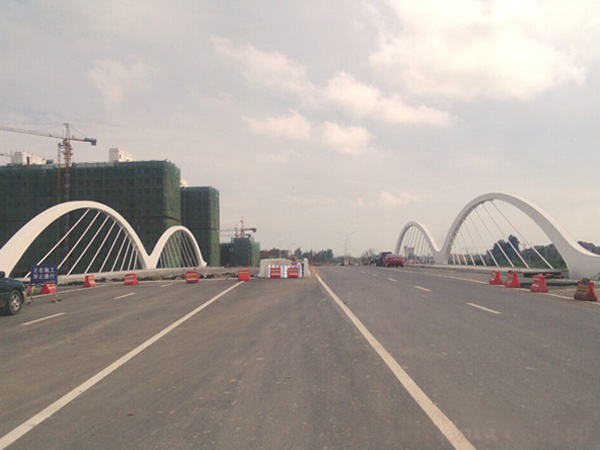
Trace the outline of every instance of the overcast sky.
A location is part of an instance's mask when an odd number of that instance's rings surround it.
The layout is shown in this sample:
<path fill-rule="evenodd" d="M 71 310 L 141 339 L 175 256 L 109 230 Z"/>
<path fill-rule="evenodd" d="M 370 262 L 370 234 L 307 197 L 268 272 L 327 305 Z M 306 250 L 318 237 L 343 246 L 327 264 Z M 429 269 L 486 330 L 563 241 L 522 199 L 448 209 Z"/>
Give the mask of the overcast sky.
<path fill-rule="evenodd" d="M 358 255 L 367 249 L 392 250 L 401 227 L 412 219 L 426 224 L 440 244 L 457 213 L 473 198 L 487 192 L 509 192 L 540 205 L 577 239 L 600 243 L 600 170 L 598 153 L 600 138 L 600 3 L 596 0 L 302 0 L 168 0 L 97 0 L 90 2 L 59 0 L 3 0 L 0 4 L 0 125 L 61 132 L 61 123 L 70 122 L 81 134 L 99 139 L 97 147 L 76 143 L 74 162 L 106 161 L 109 147 L 123 147 L 139 160 L 167 159 L 179 166 L 190 185 L 212 185 L 221 191 L 221 227 L 232 228 L 243 215 L 247 225 L 259 228 L 255 238 L 264 247 L 331 249 L 342 254 L 346 235 L 351 253 Z M 56 143 L 49 139 L 0 132 L 0 152 L 31 151 L 55 159 Z"/>

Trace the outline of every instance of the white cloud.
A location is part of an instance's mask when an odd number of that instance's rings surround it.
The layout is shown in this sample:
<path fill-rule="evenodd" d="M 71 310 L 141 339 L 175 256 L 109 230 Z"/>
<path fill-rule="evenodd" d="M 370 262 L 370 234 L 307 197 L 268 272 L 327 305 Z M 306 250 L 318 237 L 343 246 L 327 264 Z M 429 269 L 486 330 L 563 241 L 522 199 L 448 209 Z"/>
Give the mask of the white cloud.
<path fill-rule="evenodd" d="M 231 58 L 240 64 L 243 68 L 245 76 L 251 81 L 280 91 L 297 94 L 304 94 L 310 91 L 312 86 L 308 79 L 306 68 L 301 64 L 291 60 L 279 52 L 265 52 L 247 43 L 239 45 L 235 45 L 228 39 L 214 35 L 211 40 L 215 48 L 222 54 Z"/>
<path fill-rule="evenodd" d="M 278 52 L 264 52 L 249 44 L 235 45 L 228 39 L 212 36 L 212 43 L 224 55 L 237 61 L 242 67 L 246 77 L 254 83 L 266 86 L 272 89 L 302 96 L 303 100 L 312 99 L 312 94 L 319 92 L 324 102 L 336 105 L 358 118 L 373 117 L 387 122 L 414 125 L 428 124 L 437 125 L 447 125 L 455 121 L 451 115 L 443 111 L 424 106 L 413 107 L 406 104 L 397 92 L 389 97 L 384 96 L 379 88 L 359 81 L 349 73 L 342 71 L 333 76 L 324 87 L 316 87 L 310 81 L 305 67 Z M 253 131 L 262 132 L 263 128 L 257 121 L 250 120 Z M 324 106 L 318 102 L 311 103 L 318 108 Z M 278 127 L 273 122 L 268 127 Z M 306 131 L 304 125 L 299 132 Z"/>
<path fill-rule="evenodd" d="M 372 137 L 369 131 L 363 127 L 349 126 L 344 126 L 331 122 L 326 122 L 323 126 L 323 142 L 339 153 L 351 155 L 360 155 L 366 152 L 369 148 Z"/>
<path fill-rule="evenodd" d="M 374 112 L 380 99 L 381 95 L 380 91 L 375 87 L 359 82 L 351 75 L 345 72 L 341 72 L 329 80 L 328 84 L 323 89 L 324 97 L 329 101 L 337 104 L 347 109 L 357 116 L 362 117 Z"/>
<path fill-rule="evenodd" d="M 249 126 L 250 130 L 254 133 L 268 136 L 281 137 L 300 140 L 310 139 L 312 126 L 308 120 L 302 115 L 295 111 L 290 111 L 290 113 L 285 115 L 270 117 L 262 120 L 248 117 L 245 118 Z"/>
<path fill-rule="evenodd" d="M 378 107 L 378 116 L 389 122 L 406 124 L 411 125 L 420 125 L 425 124 L 443 126 L 452 124 L 455 120 L 453 116 L 446 112 L 433 108 L 422 105 L 418 107 L 413 107 L 406 105 L 399 95 L 395 95 L 390 98 L 382 99 Z"/>
<path fill-rule="evenodd" d="M 390 209 L 398 206 L 402 206 L 407 204 L 421 201 L 420 196 L 406 192 L 401 192 L 397 194 L 392 193 L 388 191 L 381 191 L 379 194 L 379 203 L 382 207 L 386 209 Z"/>
<path fill-rule="evenodd" d="M 94 62 L 94 66 L 89 72 L 89 76 L 92 83 L 102 94 L 105 100 L 110 104 L 116 105 L 121 103 L 128 89 L 134 89 L 139 87 L 140 83 L 148 79 L 156 70 L 138 58 L 134 58 L 133 63 L 128 66 L 124 63 L 120 61 L 110 60 L 100 60 Z"/>
<path fill-rule="evenodd" d="M 323 95 L 326 100 L 341 107 L 357 117 L 361 118 L 368 116 L 380 119 L 392 123 L 412 125 L 421 125 L 426 124 L 443 126 L 451 124 L 454 120 L 452 116 L 446 112 L 425 106 L 414 107 L 407 105 L 397 93 L 389 97 L 384 96 L 380 89 L 374 86 L 363 83 L 357 80 L 351 75 L 345 72 L 341 72 L 333 77 L 323 89 Z"/>
<path fill-rule="evenodd" d="M 241 65 L 245 75 L 251 82 L 276 90 L 301 96 L 302 100 L 310 100 L 311 105 L 318 108 L 323 107 L 322 103 L 313 101 L 313 94 L 319 93 L 325 103 L 333 104 L 356 117 L 361 118 L 370 117 L 393 123 L 413 125 L 431 124 L 441 126 L 451 124 L 454 120 L 452 116 L 446 112 L 426 106 L 413 107 L 406 104 L 397 92 L 387 98 L 379 88 L 359 81 L 349 73 L 342 71 L 331 78 L 325 86 L 317 87 L 310 82 L 305 67 L 278 52 L 264 52 L 249 44 L 234 45 L 231 41 L 225 38 L 212 36 L 213 46 L 224 55 L 236 61 Z M 257 121 L 251 120 L 251 126 L 254 132 L 262 132 L 263 127 Z M 278 126 L 272 122 L 269 128 Z M 305 130 L 305 125 L 300 131 Z"/>
<path fill-rule="evenodd" d="M 536 0 L 515 1 L 499 0 L 484 3 L 476 0 L 425 0 L 416 2 L 408 0 L 387 0 L 400 22 L 400 31 L 380 30 L 380 47 L 370 58 L 371 65 L 382 77 L 416 95 L 441 95 L 453 98 L 468 99 L 479 97 L 498 99 L 513 98 L 527 100 L 550 88 L 564 82 L 583 82 L 584 69 L 566 53 L 560 51 L 548 34 L 550 24 L 545 21 L 544 11 Z"/>

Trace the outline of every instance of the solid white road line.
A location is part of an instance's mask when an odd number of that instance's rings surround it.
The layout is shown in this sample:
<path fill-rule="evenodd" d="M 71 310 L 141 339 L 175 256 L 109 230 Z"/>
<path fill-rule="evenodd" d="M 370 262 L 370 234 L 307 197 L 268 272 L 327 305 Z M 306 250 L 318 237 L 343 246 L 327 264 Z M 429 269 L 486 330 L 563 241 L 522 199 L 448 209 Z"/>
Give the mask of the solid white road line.
<path fill-rule="evenodd" d="M 393 282 L 397 282 L 397 280 L 393 278 L 387 278 L 388 280 Z"/>
<path fill-rule="evenodd" d="M 114 300 L 124 298 L 130 296 L 138 294 L 135 292 L 127 294 L 117 297 L 113 298 L 116 299 Z"/>
<path fill-rule="evenodd" d="M 429 289 L 418 286 L 415 286 L 416 289 L 419 289 L 427 292 L 431 292 L 431 290 Z"/>
<path fill-rule="evenodd" d="M 3 450 L 42 422 L 49 418 L 55 413 L 126 363 L 147 348 L 156 342 L 223 296 L 243 283 L 238 282 L 184 316 L 149 339 L 95 375 L 25 422 L 1 438 L 0 439 L 0 450 Z"/>
<path fill-rule="evenodd" d="M 444 278 L 462 281 L 472 282 L 472 283 L 488 285 L 490 283 L 477 280 L 454 277 L 436 274 L 428 273 L 422 272 L 424 271 L 406 270 L 407 269 L 403 270 L 408 273 L 416 273 L 424 275 L 436 277 L 440 278 Z"/>
<path fill-rule="evenodd" d="M 168 283 L 170 284 L 161 285 L 160 288 L 169 287 L 167 286 L 171 286 L 174 284 L 172 283 Z"/>
<path fill-rule="evenodd" d="M 469 305 L 473 307 L 478 308 L 485 311 L 496 314 L 502 314 L 501 312 L 490 309 L 476 304 L 470 303 L 466 303 Z"/>
<path fill-rule="evenodd" d="M 27 322 L 20 324 L 23 326 L 25 326 L 40 322 L 53 318 L 64 315 L 66 313 L 58 313 L 53 315 L 52 315 L 38 319 Z"/>
<path fill-rule="evenodd" d="M 94 288 L 84 288 L 72 289 L 62 290 L 59 284 L 58 289 L 60 294 L 62 295 L 73 292 L 77 292 L 85 290 L 95 289 L 107 287 L 109 285 L 99 285 Z M 34 299 L 36 299 L 42 297 L 51 296 L 57 294 L 34 294 Z"/>
<path fill-rule="evenodd" d="M 423 391 L 397 362 L 377 340 L 364 325 L 317 274 L 317 278 L 322 285 L 332 298 L 348 317 L 390 369 L 399 381 L 422 409 L 444 435 L 457 450 L 475 450 L 475 448 L 455 425 L 434 403 Z"/>
<path fill-rule="evenodd" d="M 468 279 L 453 277 L 446 277 L 448 278 L 461 281 L 465 281 L 474 283 L 478 284 L 489 285 L 489 282 L 485 282 L 477 280 Z"/>
<path fill-rule="evenodd" d="M 572 297 L 560 295 L 558 294 L 544 293 L 544 295 L 560 298 L 570 300 L 574 300 L 574 298 Z M 599 306 L 600 306 L 600 302 L 581 302 L 584 303 L 592 305 Z"/>
<path fill-rule="evenodd" d="M 566 299 L 572 300 L 574 299 L 573 297 L 569 297 L 561 295 L 548 293 L 544 293 L 544 295 L 552 296 L 554 297 Z"/>

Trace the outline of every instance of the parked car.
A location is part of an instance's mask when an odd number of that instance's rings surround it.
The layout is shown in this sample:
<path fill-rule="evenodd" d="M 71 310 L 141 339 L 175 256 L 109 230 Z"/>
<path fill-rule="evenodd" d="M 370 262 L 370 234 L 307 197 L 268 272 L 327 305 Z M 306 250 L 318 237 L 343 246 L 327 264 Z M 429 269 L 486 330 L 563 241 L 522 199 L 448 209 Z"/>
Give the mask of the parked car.
<path fill-rule="evenodd" d="M 385 258 L 383 264 L 384 267 L 403 267 L 404 263 L 404 262 L 403 258 L 399 255 L 392 254 L 388 254 Z"/>
<path fill-rule="evenodd" d="M 25 297 L 25 287 L 22 282 L 5 276 L 5 272 L 0 272 L 0 310 L 7 314 L 12 315 L 18 314 L 21 310 Z"/>
<path fill-rule="evenodd" d="M 375 262 L 376 264 L 376 266 L 383 266 L 384 260 L 387 255 L 391 254 L 391 252 L 382 252 L 378 254 L 378 255 Z"/>

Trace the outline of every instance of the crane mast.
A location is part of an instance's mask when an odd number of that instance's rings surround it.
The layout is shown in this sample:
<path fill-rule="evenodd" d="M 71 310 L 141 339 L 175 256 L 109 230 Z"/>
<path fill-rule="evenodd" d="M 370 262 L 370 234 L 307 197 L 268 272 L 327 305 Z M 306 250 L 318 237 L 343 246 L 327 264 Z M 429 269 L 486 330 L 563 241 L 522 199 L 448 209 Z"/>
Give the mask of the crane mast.
<path fill-rule="evenodd" d="M 71 134 L 69 123 L 63 123 L 64 131 L 62 136 L 40 131 L 19 129 L 17 128 L 0 126 L 0 131 L 4 131 L 53 138 L 62 140 L 58 143 L 57 172 L 57 203 L 66 202 L 70 201 L 71 172 L 72 158 L 73 153 L 71 141 L 86 142 L 96 147 L 98 141 L 94 138 L 77 138 Z M 61 156 L 64 156 L 65 167 L 64 172 L 63 191 L 62 200 L 61 197 L 61 164 Z M 68 213 L 63 217 L 64 221 L 64 233 L 66 234 L 69 229 L 70 215 Z M 65 254 L 69 254 L 69 241 L 67 237 L 64 242 L 64 250 Z M 57 223 L 57 238 L 61 237 Z M 67 261 L 64 267 L 68 269 L 69 262 Z"/>

